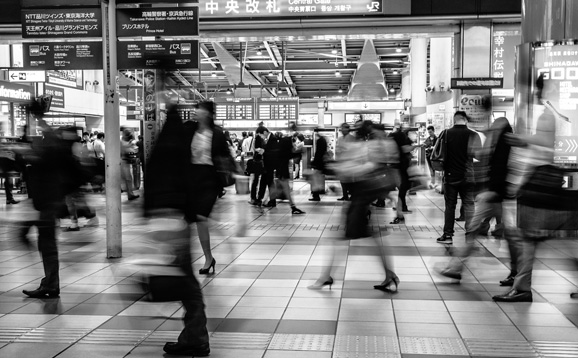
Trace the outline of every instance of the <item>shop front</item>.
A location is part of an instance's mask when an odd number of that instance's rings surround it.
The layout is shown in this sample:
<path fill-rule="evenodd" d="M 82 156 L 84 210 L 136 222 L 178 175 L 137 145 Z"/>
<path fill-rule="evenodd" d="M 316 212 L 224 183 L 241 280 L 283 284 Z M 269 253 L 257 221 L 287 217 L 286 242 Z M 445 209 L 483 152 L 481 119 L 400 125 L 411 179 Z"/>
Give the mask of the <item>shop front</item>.
<path fill-rule="evenodd" d="M 26 107 L 35 97 L 35 91 L 32 86 L 13 83 L 4 81 L 0 81 L 0 138 L 4 141 L 20 137 L 28 121 L 28 117 Z"/>

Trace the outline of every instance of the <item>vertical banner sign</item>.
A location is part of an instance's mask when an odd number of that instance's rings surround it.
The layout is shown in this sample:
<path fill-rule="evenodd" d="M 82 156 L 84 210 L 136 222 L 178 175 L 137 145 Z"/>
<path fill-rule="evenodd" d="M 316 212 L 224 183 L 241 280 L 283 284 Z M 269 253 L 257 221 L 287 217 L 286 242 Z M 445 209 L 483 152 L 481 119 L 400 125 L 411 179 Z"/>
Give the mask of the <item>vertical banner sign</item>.
<path fill-rule="evenodd" d="M 545 106 L 534 106 L 533 123 L 536 123 L 544 108 L 548 108 L 554 115 L 556 119 L 556 129 L 555 162 L 561 164 L 578 164 L 578 45 L 559 45 L 548 47 L 536 48 L 534 61 L 535 65 L 534 74 L 534 80 L 543 74 L 545 85 L 542 93 Z"/>
<path fill-rule="evenodd" d="M 503 88 L 508 89 L 513 89 L 515 81 L 514 75 L 515 73 L 515 52 L 516 46 L 520 44 L 521 40 L 520 30 L 499 30 L 499 27 L 496 27 L 493 32 L 492 47 L 492 61 L 491 78 L 504 78 L 504 84 Z"/>
<path fill-rule="evenodd" d="M 157 107 L 156 92 L 157 82 L 156 84 L 157 75 L 156 70 L 150 69 L 145 71 L 144 76 L 143 93 L 144 115 L 144 124 L 143 122 L 144 137 L 145 163 L 148 162 L 154 145 L 156 141 L 157 131 Z"/>
<path fill-rule="evenodd" d="M 488 129 L 490 124 L 491 112 L 491 97 L 487 95 L 486 96 L 476 95 L 462 95 L 460 100 L 459 111 L 465 111 L 470 118 L 468 122 L 468 127 L 479 131 Z"/>

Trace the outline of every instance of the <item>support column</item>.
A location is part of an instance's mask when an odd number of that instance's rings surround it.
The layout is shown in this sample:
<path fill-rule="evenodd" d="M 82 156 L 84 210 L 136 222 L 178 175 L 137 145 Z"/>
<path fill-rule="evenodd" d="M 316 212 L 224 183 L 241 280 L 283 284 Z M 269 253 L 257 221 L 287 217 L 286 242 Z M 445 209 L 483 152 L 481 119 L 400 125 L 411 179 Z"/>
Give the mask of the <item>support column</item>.
<path fill-rule="evenodd" d="M 411 122 L 425 122 L 427 117 L 426 112 L 427 101 L 425 89 L 427 85 L 427 52 L 428 38 L 413 38 L 410 43 L 411 69 L 411 97 L 412 103 L 411 114 L 413 118 Z"/>
<path fill-rule="evenodd" d="M 443 38 L 430 38 L 430 80 L 429 84 L 434 90 L 427 93 L 427 102 L 428 124 L 434 125 L 437 133 L 451 125 L 449 122 L 453 116 L 454 109 L 453 106 L 453 97 L 451 92 L 449 91 L 452 71 L 452 48 L 453 40 L 450 36 Z"/>
<path fill-rule="evenodd" d="M 106 232 L 107 258 L 118 258 L 122 256 L 122 225 L 121 216 L 122 208 L 121 201 L 120 132 L 118 84 L 117 51 L 116 20 L 116 0 L 109 0 L 108 6 L 103 2 L 101 6 L 103 17 L 104 74 L 105 90 L 104 96 L 105 102 L 105 139 L 106 151 L 105 160 L 106 172 L 105 176 L 106 200 Z"/>
<path fill-rule="evenodd" d="M 319 101 L 318 104 L 318 126 L 320 127 L 324 127 L 325 125 L 324 121 L 325 111 L 325 101 Z"/>

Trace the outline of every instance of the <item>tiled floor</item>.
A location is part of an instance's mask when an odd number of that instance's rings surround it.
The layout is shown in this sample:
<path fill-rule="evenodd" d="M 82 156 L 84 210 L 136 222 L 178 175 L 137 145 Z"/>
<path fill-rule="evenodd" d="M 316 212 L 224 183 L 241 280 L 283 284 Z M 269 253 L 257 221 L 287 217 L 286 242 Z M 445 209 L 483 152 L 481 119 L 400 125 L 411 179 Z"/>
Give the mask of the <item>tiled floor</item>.
<path fill-rule="evenodd" d="M 578 273 L 569 259 L 578 247 L 575 240 L 549 240 L 539 251 L 534 274 L 534 303 L 498 304 L 491 300 L 492 295 L 504 291 L 497 283 L 508 274 L 508 249 L 504 242 L 493 238 L 480 238 L 476 254 L 468 261 L 463 280 L 459 285 L 435 273 L 449 261 L 447 250 L 434 241 L 441 234 L 443 197 L 431 190 L 408 198 L 413 213 L 406 216 L 406 225 L 388 225 L 395 215 L 391 209 L 374 209 L 371 221 L 373 234 L 386 245 L 401 283 L 398 294 L 387 294 L 372 288 L 384 278 L 373 240 L 343 241 L 343 203 L 337 201 L 337 193 L 326 195 L 319 204 L 307 201 L 308 186 L 302 182 L 295 182 L 295 196 L 298 204 L 308 215 L 291 216 L 288 205 L 281 202 L 277 208 L 261 213 L 246 204 L 247 197 L 234 195 L 232 189 L 215 207 L 211 231 L 217 270 L 215 275 L 201 277 L 211 338 L 211 357 L 260 358 L 437 357 L 578 357 L 578 301 L 569 297 L 570 292 L 578 291 Z M 157 304 L 145 302 L 123 262 L 143 255 L 151 225 L 140 218 L 138 202 L 123 202 L 123 259 L 106 259 L 104 199 L 97 195 L 89 195 L 98 209 L 101 225 L 97 228 L 83 228 L 78 232 L 62 232 L 59 236 L 62 290 L 60 299 L 26 299 L 21 292 L 23 288 L 35 288 L 43 274 L 41 261 L 36 251 L 29 251 L 16 239 L 19 222 L 32 212 L 28 199 L 15 206 L 0 206 L 0 357 L 161 357 L 163 343 L 175 339 L 182 327 L 180 303 Z M 320 274 L 326 255 L 333 244 L 336 248 L 337 266 L 332 289 L 312 290 L 306 289 Z M 193 240 L 196 270 L 204 261 L 197 240 Z M 464 234 L 458 222 L 455 246 L 463 245 Z M 238 235 L 242 223 L 248 224 L 244 236 Z"/>

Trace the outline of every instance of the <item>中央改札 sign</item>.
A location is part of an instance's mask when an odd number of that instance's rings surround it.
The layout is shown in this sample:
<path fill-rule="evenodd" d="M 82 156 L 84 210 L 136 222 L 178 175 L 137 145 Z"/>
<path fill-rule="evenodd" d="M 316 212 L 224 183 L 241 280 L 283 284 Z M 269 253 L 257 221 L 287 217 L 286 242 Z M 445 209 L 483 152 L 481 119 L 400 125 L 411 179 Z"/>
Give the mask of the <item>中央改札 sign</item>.
<path fill-rule="evenodd" d="M 284 17 L 307 16 L 328 16 L 361 15 L 383 14 L 383 0 L 231 0 L 205 0 L 199 5 L 200 11 L 200 16 L 204 18 L 217 17 L 225 18 L 252 17 Z"/>
<path fill-rule="evenodd" d="M 102 37 L 102 17 L 100 8 L 67 8 L 63 9 L 45 9 L 21 10 L 22 38 L 51 38 L 72 37 L 76 38 L 83 37 Z"/>
<path fill-rule="evenodd" d="M 122 37 L 149 36 L 195 36 L 199 35 L 199 11 L 197 7 L 188 7 L 172 8 L 157 7 L 153 8 L 123 8 L 117 9 L 117 36 Z"/>
<path fill-rule="evenodd" d="M 27 43 L 23 44 L 24 69 L 51 70 L 73 70 L 96 69 L 102 69 L 102 63 L 103 59 L 102 50 L 102 42 L 52 42 L 48 43 Z"/>
<path fill-rule="evenodd" d="M 121 69 L 144 68 L 183 69 L 195 69 L 199 67 L 199 54 L 198 41 L 192 41 L 185 40 L 181 41 L 156 41 L 130 42 L 122 41 L 118 43 L 118 67 Z"/>

